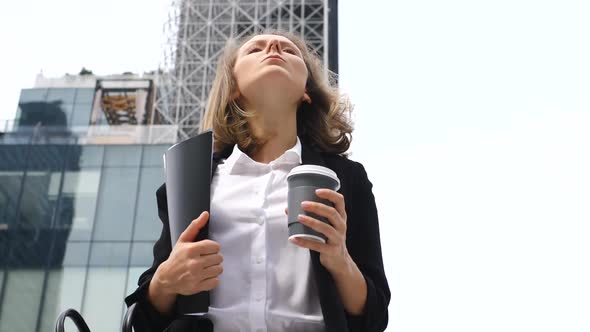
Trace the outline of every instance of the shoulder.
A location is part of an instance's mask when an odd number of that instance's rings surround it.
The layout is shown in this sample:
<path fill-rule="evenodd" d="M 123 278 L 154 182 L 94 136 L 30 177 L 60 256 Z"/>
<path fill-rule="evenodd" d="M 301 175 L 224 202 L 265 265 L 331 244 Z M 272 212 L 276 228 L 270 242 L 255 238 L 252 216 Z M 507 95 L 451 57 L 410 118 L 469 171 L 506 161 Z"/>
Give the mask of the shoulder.
<path fill-rule="evenodd" d="M 347 158 L 343 156 L 331 153 L 326 153 L 324 152 L 320 154 L 326 163 L 326 165 L 337 173 L 341 173 L 346 175 L 353 176 L 366 175 L 364 167 L 361 163 Z"/>
<path fill-rule="evenodd" d="M 320 153 L 327 167 L 333 170 L 337 175 L 341 181 L 341 185 L 351 188 L 360 185 L 364 186 L 365 185 L 370 184 L 366 171 L 362 163 L 347 158 L 343 156 L 330 153 Z"/>

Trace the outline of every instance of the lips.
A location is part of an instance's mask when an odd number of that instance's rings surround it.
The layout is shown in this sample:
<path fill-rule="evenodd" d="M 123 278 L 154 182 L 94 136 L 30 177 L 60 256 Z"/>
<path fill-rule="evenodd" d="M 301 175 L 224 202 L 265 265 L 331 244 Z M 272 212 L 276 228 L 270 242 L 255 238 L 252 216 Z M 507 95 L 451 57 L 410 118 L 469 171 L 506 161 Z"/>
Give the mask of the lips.
<path fill-rule="evenodd" d="M 281 56 L 277 55 L 271 55 L 267 57 L 262 61 L 265 61 L 269 59 L 278 59 L 284 61 L 285 61 Z"/>

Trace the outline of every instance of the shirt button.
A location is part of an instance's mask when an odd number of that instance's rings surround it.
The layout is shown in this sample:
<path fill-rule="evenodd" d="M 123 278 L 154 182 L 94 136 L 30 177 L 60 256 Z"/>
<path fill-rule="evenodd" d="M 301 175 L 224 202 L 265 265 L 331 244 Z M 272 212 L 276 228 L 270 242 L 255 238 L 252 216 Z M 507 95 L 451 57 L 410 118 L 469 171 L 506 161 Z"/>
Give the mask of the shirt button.
<path fill-rule="evenodd" d="M 255 298 L 256 301 L 259 302 L 263 300 L 264 296 L 263 294 L 257 294 Z"/>
<path fill-rule="evenodd" d="M 258 217 L 258 221 L 257 221 L 259 225 L 262 225 L 264 222 L 264 217 Z"/>
<path fill-rule="evenodd" d="M 260 264 L 261 263 L 265 260 L 264 259 L 263 257 L 257 257 L 256 259 L 256 263 Z"/>

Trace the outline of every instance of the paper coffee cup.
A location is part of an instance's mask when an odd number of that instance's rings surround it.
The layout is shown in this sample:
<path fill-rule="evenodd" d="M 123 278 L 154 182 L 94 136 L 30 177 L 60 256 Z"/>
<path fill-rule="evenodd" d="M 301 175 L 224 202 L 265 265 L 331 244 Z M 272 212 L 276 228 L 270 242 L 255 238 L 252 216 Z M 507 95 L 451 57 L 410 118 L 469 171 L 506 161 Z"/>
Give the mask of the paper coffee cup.
<path fill-rule="evenodd" d="M 304 238 L 326 243 L 326 237 L 322 234 L 298 222 L 297 218 L 299 214 L 306 215 L 328 224 L 332 224 L 325 218 L 302 209 L 301 204 L 302 201 L 310 201 L 322 203 L 330 206 L 334 206 L 332 202 L 318 197 L 315 191 L 323 188 L 337 191 L 340 187 L 340 182 L 335 172 L 328 168 L 316 165 L 301 165 L 292 169 L 287 177 L 288 185 L 288 221 L 289 239 L 294 238 Z"/>

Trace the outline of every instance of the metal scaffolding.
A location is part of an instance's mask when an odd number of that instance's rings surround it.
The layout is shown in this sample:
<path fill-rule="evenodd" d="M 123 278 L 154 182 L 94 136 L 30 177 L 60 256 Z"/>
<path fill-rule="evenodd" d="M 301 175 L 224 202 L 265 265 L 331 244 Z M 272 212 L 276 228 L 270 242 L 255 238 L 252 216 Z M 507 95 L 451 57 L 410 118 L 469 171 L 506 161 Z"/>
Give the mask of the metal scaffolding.
<path fill-rule="evenodd" d="M 336 35 L 331 36 L 332 44 L 328 35 L 330 26 L 328 17 L 335 17 L 335 13 L 329 14 L 330 7 L 336 7 L 336 0 L 247 0 L 243 1 L 229 0 L 173 0 L 168 21 L 165 26 L 166 44 L 164 48 L 164 59 L 157 74 L 157 91 L 155 105 L 155 118 L 153 123 L 178 125 L 178 139 L 183 140 L 196 134 L 203 118 L 208 96 L 215 73 L 218 58 L 229 38 L 236 38 L 267 29 L 275 29 L 288 31 L 303 37 L 310 46 L 328 64 L 336 59 L 335 55 L 330 55 L 329 45 L 334 45 Z M 329 68 L 335 71 L 333 62 Z"/>

